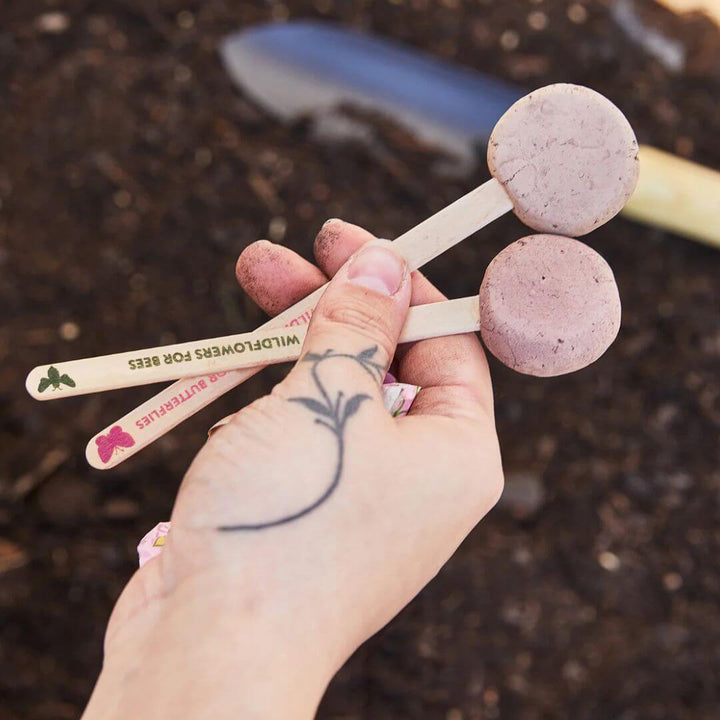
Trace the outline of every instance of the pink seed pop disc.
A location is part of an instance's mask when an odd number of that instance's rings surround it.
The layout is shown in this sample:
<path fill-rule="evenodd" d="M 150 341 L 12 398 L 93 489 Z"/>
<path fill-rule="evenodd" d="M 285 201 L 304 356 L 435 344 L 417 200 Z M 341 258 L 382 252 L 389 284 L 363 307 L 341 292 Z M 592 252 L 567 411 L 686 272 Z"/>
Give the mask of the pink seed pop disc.
<path fill-rule="evenodd" d="M 532 235 L 514 242 L 498 254 L 488 266 L 479 292 L 481 332 L 486 347 L 502 363 L 521 373 L 544 377 L 555 376 L 579 370 L 597 360 L 613 342 L 620 328 L 621 305 L 617 287 L 612 270 L 604 259 L 588 246 L 574 239 L 551 235 Z"/>
<path fill-rule="evenodd" d="M 638 144 L 631 126 L 618 108 L 605 97 L 586 87 L 567 84 L 555 84 L 537 90 L 517 101 L 499 120 L 491 135 L 488 148 L 488 165 L 493 176 L 503 185 L 513 204 L 516 215 L 527 225 L 538 231 L 577 236 L 586 234 L 615 216 L 630 198 L 638 179 Z"/>

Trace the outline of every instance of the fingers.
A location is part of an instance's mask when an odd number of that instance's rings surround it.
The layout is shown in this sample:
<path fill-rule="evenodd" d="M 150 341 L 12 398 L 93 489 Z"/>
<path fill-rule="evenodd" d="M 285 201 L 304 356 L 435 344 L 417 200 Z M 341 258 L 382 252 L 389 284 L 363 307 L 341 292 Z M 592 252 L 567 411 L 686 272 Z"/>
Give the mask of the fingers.
<path fill-rule="evenodd" d="M 351 255 L 365 243 L 374 239 L 371 233 L 358 226 L 336 219 L 331 219 L 324 224 L 316 237 L 314 250 L 318 268 L 288 248 L 263 240 L 251 244 L 241 253 L 236 266 L 236 277 L 243 290 L 268 314 L 275 315 L 309 294 L 326 282 L 328 277 L 332 277 Z"/>
<path fill-rule="evenodd" d="M 481 344 L 474 334 L 434 339 L 398 347 L 396 356 L 398 360 L 397 375 L 401 381 L 419 385 L 423 388 L 415 401 L 411 415 L 435 415 L 476 417 L 479 413 L 492 416 L 493 404 L 489 370 Z M 362 228 L 339 220 L 329 220 L 322 228 L 315 241 L 315 257 L 318 264 L 328 276 L 332 277 L 349 256 L 365 243 L 373 239 L 372 235 Z M 447 299 L 420 272 L 413 273 L 411 305 L 439 302 Z"/>
<path fill-rule="evenodd" d="M 397 354 L 399 380 L 422 387 L 410 411 L 410 415 L 436 415 L 441 416 L 475 418 L 481 415 L 492 417 L 493 409 L 492 387 L 487 361 L 480 342 L 474 334 L 435 338 L 399 346 Z M 420 272 L 413 272 L 411 305 L 439 302 L 447 299 Z"/>
<path fill-rule="evenodd" d="M 393 251 L 388 241 L 375 241 L 371 246 L 363 247 L 336 274 L 316 307 L 303 348 L 303 355 L 287 379 L 286 389 L 298 380 L 307 385 L 308 372 L 313 372 L 318 360 L 323 359 L 324 376 L 346 395 L 360 391 L 379 399 L 381 383 L 396 347 L 398 337 L 406 318 L 411 294 L 411 285 L 407 265 L 404 259 Z M 330 356 L 338 359 L 332 363 L 324 361 Z M 318 378 L 313 375 L 313 381 L 319 386 Z"/>
<path fill-rule="evenodd" d="M 314 255 L 318 265 L 328 277 L 333 277 L 340 268 L 348 259 L 355 252 L 364 244 L 375 239 L 371 233 L 359 226 L 336 219 L 330 219 L 323 225 L 316 238 L 314 245 Z"/>
<path fill-rule="evenodd" d="M 321 270 L 288 248 L 262 240 L 251 244 L 241 253 L 236 266 L 236 277 L 243 290 L 268 314 L 275 315 L 299 301 L 325 283 L 327 279 Z"/>
<path fill-rule="evenodd" d="M 453 337 L 433 339 L 402 346 L 397 351 L 398 364 L 397 375 L 401 381 L 419 385 L 423 388 L 415 401 L 411 414 L 474 417 L 480 413 L 492 416 L 493 407 L 491 383 L 487 363 L 480 343 L 473 334 Z M 335 219 L 326 222 L 316 237 L 314 250 L 316 259 L 322 271 L 287 248 L 263 241 L 248 246 L 239 258 L 236 270 L 238 280 L 245 291 L 269 314 L 276 314 L 324 284 L 327 275 L 332 277 L 353 253 L 375 237 L 361 227 Z M 418 271 L 412 274 L 411 305 L 442 301 L 446 298 Z"/>

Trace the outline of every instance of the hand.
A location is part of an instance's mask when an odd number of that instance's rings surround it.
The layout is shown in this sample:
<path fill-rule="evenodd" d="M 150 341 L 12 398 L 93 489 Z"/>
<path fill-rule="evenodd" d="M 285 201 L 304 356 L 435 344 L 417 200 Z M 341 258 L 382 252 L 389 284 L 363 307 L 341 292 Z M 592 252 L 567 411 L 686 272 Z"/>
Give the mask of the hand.
<path fill-rule="evenodd" d="M 249 246 L 238 261 L 237 276 L 244 289 L 267 311 L 275 314 L 335 276 L 315 311 L 300 360 L 273 392 L 240 411 L 208 440 L 187 473 L 173 511 L 171 532 L 162 554 L 135 574 L 118 602 L 107 632 L 105 665 L 85 718 L 311 718 L 330 679 L 357 647 L 398 613 L 440 569 L 463 539 L 499 498 L 503 473 L 494 424 L 490 376 L 482 349 L 475 335 L 433 339 L 395 348 L 409 305 L 440 301 L 445 298 L 418 272 L 410 277 L 405 263 L 386 243 L 360 248 L 373 237 L 356 226 L 332 220 L 320 231 L 314 250 L 319 269 L 287 249 L 263 241 Z M 379 387 L 393 355 L 398 380 L 422 386 L 409 415 L 395 420 L 384 410 Z"/>

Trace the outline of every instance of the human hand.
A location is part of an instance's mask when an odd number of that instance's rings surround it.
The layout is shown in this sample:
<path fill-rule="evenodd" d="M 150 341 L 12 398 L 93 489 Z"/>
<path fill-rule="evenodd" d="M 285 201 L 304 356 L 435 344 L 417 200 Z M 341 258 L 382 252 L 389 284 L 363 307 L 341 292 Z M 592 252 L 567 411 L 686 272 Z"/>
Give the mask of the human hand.
<path fill-rule="evenodd" d="M 314 248 L 319 269 L 285 248 L 262 242 L 249 246 L 238 261 L 238 280 L 262 308 L 274 315 L 336 275 L 316 309 L 299 362 L 273 392 L 243 409 L 209 439 L 186 474 L 172 516 L 172 529 L 162 554 L 138 571 L 119 600 L 107 631 L 105 667 L 85 717 L 284 717 L 311 717 L 329 680 L 351 653 L 406 605 L 439 570 L 467 534 L 495 503 L 502 488 L 502 472 L 494 423 L 489 373 L 483 350 L 474 334 L 428 340 L 395 348 L 409 305 L 440 301 L 445 298 L 418 272 L 410 278 L 404 262 L 385 245 L 359 251 L 347 265 L 345 260 L 373 237 L 365 230 L 336 220 L 324 225 Z M 408 416 L 394 420 L 384 409 L 379 386 L 394 355 L 397 379 L 422 387 Z"/>

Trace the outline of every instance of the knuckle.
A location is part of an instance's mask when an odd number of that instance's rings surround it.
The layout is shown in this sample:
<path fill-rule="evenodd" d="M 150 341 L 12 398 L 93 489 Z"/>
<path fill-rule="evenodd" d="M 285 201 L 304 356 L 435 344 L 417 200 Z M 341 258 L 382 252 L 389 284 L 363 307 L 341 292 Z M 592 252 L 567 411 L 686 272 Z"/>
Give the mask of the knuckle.
<path fill-rule="evenodd" d="M 280 397 L 272 394 L 260 398 L 236 413 L 228 423 L 221 428 L 222 432 L 214 433 L 209 440 L 222 453 L 226 452 L 234 458 L 238 451 L 255 451 L 272 443 L 273 439 L 277 437 L 282 427 L 283 411 L 283 403 Z"/>
<path fill-rule="evenodd" d="M 264 435 L 266 431 L 276 426 L 280 417 L 282 417 L 282 398 L 277 394 L 272 393 L 256 400 L 236 414 L 232 422 L 237 426 L 243 429 L 244 432 L 250 432 Z"/>
<path fill-rule="evenodd" d="M 395 342 L 393 327 L 390 320 L 392 313 L 384 310 L 377 302 L 370 302 L 361 295 L 345 297 L 342 302 L 332 303 L 322 311 L 322 321 L 329 326 L 341 326 L 375 342 L 383 348 L 389 357 L 393 354 Z"/>

